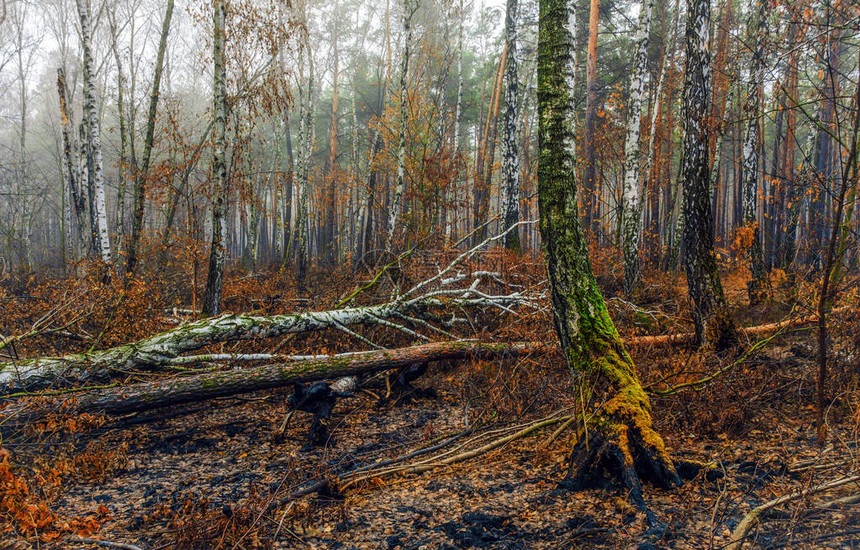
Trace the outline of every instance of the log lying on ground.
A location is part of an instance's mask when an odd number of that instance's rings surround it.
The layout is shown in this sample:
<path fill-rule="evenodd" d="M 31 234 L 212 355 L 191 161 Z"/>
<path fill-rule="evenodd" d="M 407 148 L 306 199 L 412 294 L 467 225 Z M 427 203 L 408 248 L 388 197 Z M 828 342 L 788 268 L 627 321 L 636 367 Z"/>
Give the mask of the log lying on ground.
<path fill-rule="evenodd" d="M 783 330 L 797 327 L 818 322 L 818 314 L 812 314 L 772 323 L 739 329 L 741 333 L 750 336 L 765 336 Z M 666 335 L 633 337 L 624 339 L 625 346 L 632 347 L 638 347 L 685 344 L 693 342 L 695 333 L 679 333 Z M 839 314 L 848 310 L 848 305 L 832 310 L 831 315 Z"/>
<path fill-rule="evenodd" d="M 522 355 L 538 351 L 543 345 L 535 343 L 483 343 L 475 340 L 433 343 L 398 349 L 375 351 L 322 358 L 181 377 L 173 377 L 151 382 L 117 386 L 74 395 L 62 405 L 63 411 L 69 413 L 104 413 L 110 415 L 133 413 L 169 406 L 287 386 L 296 382 L 304 382 L 393 369 L 412 364 L 472 357 L 488 358 Z"/>
<path fill-rule="evenodd" d="M 409 329 L 388 320 L 395 319 L 421 322 L 429 308 L 440 305 L 439 297 L 442 292 L 456 297 L 449 303 L 454 306 L 471 307 L 491 306 L 508 307 L 528 301 L 526 297 L 516 293 L 505 296 L 487 296 L 471 288 L 427 293 L 416 298 L 396 300 L 380 305 L 284 315 L 264 316 L 230 314 L 195 322 L 131 343 L 100 351 L 56 357 L 30 359 L 0 364 L 0 395 L 21 391 L 34 391 L 54 385 L 64 385 L 105 382 L 116 374 L 136 369 L 155 370 L 172 364 L 180 355 L 215 343 L 271 337 L 329 329 L 341 330 L 353 333 L 345 327 L 360 325 L 379 325 L 402 329 L 415 336 L 420 336 Z"/>

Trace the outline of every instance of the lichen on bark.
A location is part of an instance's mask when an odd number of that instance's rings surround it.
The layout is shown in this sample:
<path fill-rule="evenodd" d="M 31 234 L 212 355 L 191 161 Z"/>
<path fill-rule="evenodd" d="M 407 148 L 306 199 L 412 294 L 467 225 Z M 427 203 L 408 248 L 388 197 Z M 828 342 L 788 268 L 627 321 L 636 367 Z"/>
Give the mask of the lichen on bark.
<path fill-rule="evenodd" d="M 630 490 L 638 503 L 643 504 L 639 479 L 643 477 L 663 486 L 676 486 L 680 481 L 660 435 L 653 428 L 650 412 L 650 402 L 639 381 L 633 361 L 627 353 L 608 312 L 591 270 L 587 246 L 579 223 L 573 155 L 566 145 L 572 142 L 573 134 L 570 112 L 573 106 L 572 92 L 564 69 L 573 53 L 572 37 L 564 25 L 569 13 L 568 0 L 540 0 L 538 60 L 539 160 L 538 175 L 541 231 L 551 292 L 555 324 L 566 359 L 575 376 L 585 385 L 585 392 L 591 400 L 603 399 L 602 405 L 596 405 L 596 421 L 589 427 L 587 440 L 580 441 L 574 450 L 567 485 L 577 489 L 598 484 L 607 477 L 618 479 Z"/>

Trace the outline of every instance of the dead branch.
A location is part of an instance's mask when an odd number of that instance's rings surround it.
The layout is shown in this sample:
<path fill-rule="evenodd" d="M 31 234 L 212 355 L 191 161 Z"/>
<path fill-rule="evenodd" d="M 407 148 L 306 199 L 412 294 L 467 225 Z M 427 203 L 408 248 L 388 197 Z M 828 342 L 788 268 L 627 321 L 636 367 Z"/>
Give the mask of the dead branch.
<path fill-rule="evenodd" d="M 423 328 L 437 320 L 430 310 L 474 308 L 496 308 L 513 314 L 513 308 L 524 306 L 536 307 L 540 296 L 516 292 L 504 295 L 495 295 L 479 290 L 479 284 L 495 275 L 480 271 L 472 274 L 458 273 L 456 277 L 442 279 L 482 248 L 501 237 L 497 235 L 461 254 L 437 274 L 419 283 L 386 303 L 369 306 L 271 316 L 228 314 L 187 324 L 135 342 L 104 350 L 58 357 L 37 358 L 0 363 L 0 395 L 21 391 L 29 392 L 58 384 L 77 384 L 109 381 L 115 375 L 133 370 L 159 370 L 176 362 L 184 354 L 216 343 L 274 337 L 330 329 L 346 332 L 367 343 L 373 344 L 348 328 L 354 326 L 381 326 L 395 329 L 416 339 L 429 341 L 426 335 L 391 320 L 415 319 Z"/>
<path fill-rule="evenodd" d="M 749 533 L 759 521 L 763 517 L 772 509 L 785 503 L 845 485 L 851 483 L 860 482 L 860 475 L 856 475 L 825 483 L 811 488 L 796 492 L 771 500 L 749 512 L 737 526 L 732 534 L 732 542 L 724 548 L 727 550 L 740 550 Z"/>
<path fill-rule="evenodd" d="M 98 546 L 123 550 L 142 550 L 141 546 L 125 543 L 118 543 L 104 540 L 94 539 L 76 536 L 69 539 L 74 542 L 89 544 L 94 544 Z"/>
<path fill-rule="evenodd" d="M 172 377 L 156 381 L 105 388 L 79 394 L 63 403 L 62 410 L 68 413 L 92 412 L 112 415 L 132 413 L 192 402 L 287 386 L 296 382 L 304 382 L 395 369 L 411 364 L 471 357 L 498 357 L 527 354 L 539 350 L 542 345 L 531 343 L 485 343 L 474 341 L 458 341 L 427 344 L 390 350 L 375 351 L 225 371 L 212 372 L 192 376 Z"/>
<path fill-rule="evenodd" d="M 745 328 L 740 328 L 741 333 L 751 336 L 763 336 L 787 329 L 818 322 L 818 315 L 812 314 L 777 322 Z M 640 347 L 684 344 L 691 343 L 694 338 L 694 333 L 677 333 L 666 335 L 632 337 L 623 340 L 627 347 Z M 848 310 L 848 305 L 833 310 L 830 314 L 838 314 Z"/>

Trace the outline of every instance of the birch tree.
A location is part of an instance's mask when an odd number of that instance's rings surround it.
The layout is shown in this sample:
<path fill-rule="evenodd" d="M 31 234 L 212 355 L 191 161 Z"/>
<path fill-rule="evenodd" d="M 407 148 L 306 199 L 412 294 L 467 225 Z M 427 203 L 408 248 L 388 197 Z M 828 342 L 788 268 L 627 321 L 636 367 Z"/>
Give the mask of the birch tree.
<path fill-rule="evenodd" d="M 683 191 L 683 220 L 682 237 L 685 250 L 684 259 L 689 293 L 693 303 L 693 317 L 695 324 L 696 344 L 701 345 L 705 343 L 717 349 L 724 349 L 737 343 L 736 329 L 726 303 L 716 262 L 714 238 L 714 224 L 710 198 L 710 176 L 708 146 L 709 125 L 707 117 L 711 86 L 709 43 L 710 21 L 710 0 L 687 0 L 686 59 L 682 113 L 683 123 L 683 149 L 681 163 L 681 172 Z"/>
<path fill-rule="evenodd" d="M 462 185 L 460 164 L 459 160 L 461 152 L 461 122 L 463 106 L 463 29 L 464 23 L 463 0 L 460 0 L 457 11 L 457 24 L 458 28 L 457 37 L 457 94 L 454 113 L 453 128 L 453 152 L 458 161 L 457 175 L 453 182 L 453 189 L 449 190 L 448 197 L 448 202 L 453 203 L 454 209 L 453 215 L 449 213 L 446 217 L 445 231 L 446 241 L 450 242 L 456 226 L 456 220 L 460 209 L 459 204 L 461 200 L 461 189 Z"/>
<path fill-rule="evenodd" d="M 766 276 L 761 241 L 761 233 L 758 221 L 758 201 L 760 173 L 760 148 L 759 129 L 761 122 L 761 111 L 765 63 L 765 41 L 767 30 L 768 5 L 766 0 L 757 0 L 757 13 L 752 25 L 753 47 L 749 76 L 748 92 L 743 112 L 749 120 L 744 139 L 742 167 L 743 185 L 743 219 L 750 245 L 748 251 L 751 278 L 747 285 L 750 302 L 755 305 L 761 298 L 761 291 L 765 283 Z"/>
<path fill-rule="evenodd" d="M 212 235 L 207 280 L 203 308 L 203 313 L 210 316 L 220 314 L 226 252 L 227 230 L 226 212 L 229 184 L 227 175 L 226 152 L 227 139 L 226 134 L 227 117 L 226 92 L 226 64 L 224 56 L 225 36 L 226 0 L 214 0 L 213 13 L 213 50 L 214 82 L 213 86 L 214 104 L 213 110 L 214 122 L 213 165 L 214 184 L 212 214 Z"/>
<path fill-rule="evenodd" d="M 653 0 L 645 0 L 641 4 L 636 42 L 636 49 L 629 95 L 629 106 L 626 135 L 623 195 L 623 244 L 624 266 L 624 290 L 627 295 L 631 294 L 639 284 L 641 279 L 641 270 L 639 252 L 642 210 L 640 183 L 640 131 L 642 120 L 645 114 L 643 109 L 645 91 L 648 81 L 647 58 Z"/>
<path fill-rule="evenodd" d="M 304 41 L 299 52 L 299 92 L 300 114 L 298 144 L 299 163 L 297 172 L 298 186 L 297 237 L 297 278 L 299 290 L 304 290 L 308 258 L 308 239 L 309 235 L 308 212 L 309 181 L 311 156 L 313 145 L 313 108 L 312 97 L 314 81 L 314 67 L 312 53 L 306 30 L 304 30 Z M 307 60 L 307 78 L 304 82 L 305 60 Z M 307 26 L 307 18 L 305 13 L 304 20 Z"/>
<path fill-rule="evenodd" d="M 74 251 L 83 251 L 88 249 L 86 237 L 89 233 L 85 228 L 87 224 L 86 203 L 81 187 L 82 183 L 79 176 L 78 161 L 73 151 L 74 138 L 69 128 L 73 126 L 68 105 L 65 71 L 60 67 L 57 71 L 57 84 L 61 118 L 64 178 L 65 188 L 64 193 L 68 200 L 70 213 L 74 214 L 74 224 L 75 230 L 71 232 L 75 237 Z"/>
<path fill-rule="evenodd" d="M 570 9 L 568 0 L 541 0 L 539 10 L 538 77 L 539 162 L 538 175 L 540 211 L 540 226 L 550 285 L 555 325 L 567 363 L 583 387 L 583 394 L 587 399 L 601 402 L 596 411 L 596 420 L 588 426 L 587 435 L 574 449 L 567 485 L 575 489 L 591 486 L 606 474 L 611 478 L 620 478 L 637 503 L 644 507 L 640 479 L 643 475 L 663 486 L 679 485 L 680 481 L 662 440 L 653 427 L 650 412 L 650 402 L 639 381 L 634 363 L 628 354 L 610 317 L 591 270 L 587 244 L 580 227 L 576 197 L 575 159 L 571 152 L 573 133 L 569 112 L 574 108 L 568 68 L 574 47 L 567 27 Z"/>
<path fill-rule="evenodd" d="M 408 74 L 411 51 L 412 31 L 412 20 L 418 8 L 418 0 L 404 0 L 403 7 L 403 47 L 400 70 L 400 100 L 398 146 L 397 155 L 397 171 L 394 195 L 392 199 L 389 217 L 388 235 L 386 243 L 386 252 L 392 252 L 396 228 L 402 206 L 401 202 L 405 187 L 406 138 L 408 119 Z"/>
<path fill-rule="evenodd" d="M 502 208 L 503 230 L 507 230 L 519 221 L 519 206 L 520 194 L 519 173 L 520 169 L 517 140 L 517 114 L 519 97 L 518 90 L 517 35 L 517 0 L 507 0 L 507 4 L 505 24 L 505 36 L 507 55 L 504 73 L 506 111 L 505 109 L 503 142 L 504 146 L 503 169 L 503 189 Z M 521 252 L 519 231 L 509 231 L 505 241 L 505 247 L 517 253 Z"/>
<path fill-rule="evenodd" d="M 76 0 L 81 29 L 81 45 L 83 52 L 83 85 L 85 125 L 87 142 L 88 166 L 88 178 L 89 186 L 92 191 L 95 228 L 97 235 L 98 252 L 103 262 L 108 264 L 112 262 L 112 257 L 107 218 L 102 150 L 100 133 L 101 133 L 96 94 L 94 87 L 94 61 L 92 51 L 92 36 L 89 0 Z"/>

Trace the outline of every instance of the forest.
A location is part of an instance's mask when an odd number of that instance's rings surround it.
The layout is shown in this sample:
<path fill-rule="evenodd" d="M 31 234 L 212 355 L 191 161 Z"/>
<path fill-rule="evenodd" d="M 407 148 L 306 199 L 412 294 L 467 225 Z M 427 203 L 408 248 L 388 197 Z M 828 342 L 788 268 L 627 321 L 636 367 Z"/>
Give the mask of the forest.
<path fill-rule="evenodd" d="M 511 549 L 606 548 L 739 550 L 743 548 L 856 548 L 860 539 L 860 238 L 860 3 L 836 0 L 0 0 L 0 549 Z"/>

